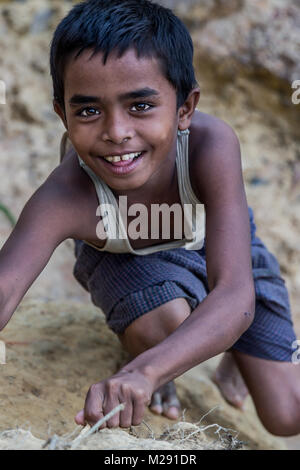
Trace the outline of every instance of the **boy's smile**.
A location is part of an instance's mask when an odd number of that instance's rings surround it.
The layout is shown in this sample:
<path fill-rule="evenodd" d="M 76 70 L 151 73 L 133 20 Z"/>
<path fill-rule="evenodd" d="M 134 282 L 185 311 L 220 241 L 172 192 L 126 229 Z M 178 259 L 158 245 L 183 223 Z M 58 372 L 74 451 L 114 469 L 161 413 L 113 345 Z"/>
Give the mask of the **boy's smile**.
<path fill-rule="evenodd" d="M 103 53 L 98 53 L 91 58 L 91 50 L 86 50 L 75 60 L 71 57 L 66 66 L 64 75 L 66 123 L 71 141 L 77 152 L 87 165 L 118 194 L 124 194 L 124 191 L 141 189 L 141 194 L 148 192 L 154 194 L 169 189 L 174 175 L 178 121 L 178 112 L 176 108 L 177 92 L 163 74 L 157 58 L 138 58 L 134 49 L 129 49 L 120 59 L 112 52 L 104 66 L 102 61 Z"/>

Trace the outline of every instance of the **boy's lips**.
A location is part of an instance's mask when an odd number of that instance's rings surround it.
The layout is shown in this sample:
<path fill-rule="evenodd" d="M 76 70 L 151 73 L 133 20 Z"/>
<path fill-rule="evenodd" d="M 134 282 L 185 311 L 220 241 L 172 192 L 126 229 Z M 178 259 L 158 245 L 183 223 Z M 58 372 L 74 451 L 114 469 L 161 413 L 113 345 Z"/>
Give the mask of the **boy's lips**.
<path fill-rule="evenodd" d="M 102 158 L 104 158 L 112 156 L 120 156 L 132 154 L 143 153 L 143 151 L 141 150 L 125 150 L 121 152 L 117 152 L 104 155 L 98 155 Z"/>
<path fill-rule="evenodd" d="M 104 157 L 100 156 L 98 157 L 106 168 L 111 172 L 114 174 L 119 175 L 124 175 L 132 172 L 140 163 L 143 159 L 146 152 L 144 151 L 142 152 L 126 152 L 119 154 L 114 155 L 115 156 L 127 155 L 131 153 L 139 153 L 141 154 L 137 157 L 130 160 L 121 160 L 117 162 L 111 162 L 107 161 Z M 109 156 L 113 156 L 113 155 L 109 155 Z"/>

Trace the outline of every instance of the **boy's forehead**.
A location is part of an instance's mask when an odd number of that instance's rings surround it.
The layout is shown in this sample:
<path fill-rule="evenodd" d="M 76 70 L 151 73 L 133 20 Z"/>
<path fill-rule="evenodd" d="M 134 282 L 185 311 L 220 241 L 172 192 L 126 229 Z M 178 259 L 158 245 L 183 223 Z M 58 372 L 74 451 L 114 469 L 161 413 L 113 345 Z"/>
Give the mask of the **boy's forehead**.
<path fill-rule="evenodd" d="M 99 52 L 93 55 L 93 50 L 86 50 L 77 58 L 71 57 L 66 66 L 64 76 L 65 95 L 69 96 L 75 93 L 85 93 L 94 90 L 93 94 L 98 90 L 105 90 L 106 93 L 115 91 L 122 94 L 129 90 L 142 89 L 146 88 L 155 90 L 157 95 L 170 91 L 174 92 L 173 87 L 163 74 L 161 65 L 159 61 L 156 57 L 138 57 L 135 50 L 129 49 L 120 58 L 114 52 L 109 55 L 105 65 L 103 63 L 103 53 Z"/>

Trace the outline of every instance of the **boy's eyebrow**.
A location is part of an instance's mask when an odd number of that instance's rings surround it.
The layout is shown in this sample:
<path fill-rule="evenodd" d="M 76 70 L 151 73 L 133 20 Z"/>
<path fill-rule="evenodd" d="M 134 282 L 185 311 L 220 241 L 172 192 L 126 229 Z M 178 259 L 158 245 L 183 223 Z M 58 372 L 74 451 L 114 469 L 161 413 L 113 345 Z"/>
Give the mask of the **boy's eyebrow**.
<path fill-rule="evenodd" d="M 119 100 L 124 101 L 128 99 L 144 98 L 152 96 L 158 96 L 159 92 L 157 90 L 147 87 L 135 90 L 122 94 L 118 96 Z M 102 101 L 101 97 L 76 94 L 71 97 L 68 104 L 78 104 L 97 103 L 101 103 Z"/>
<path fill-rule="evenodd" d="M 159 94 L 159 92 L 157 90 L 147 87 L 144 88 L 136 90 L 120 95 L 119 94 L 119 99 L 122 100 L 140 98 L 145 98 L 151 96 L 158 96 Z"/>
<path fill-rule="evenodd" d="M 69 104 L 75 104 L 73 105 L 82 104 L 94 103 L 95 102 L 97 103 L 101 101 L 100 100 L 98 97 L 85 95 L 78 94 L 74 94 L 69 101 Z"/>

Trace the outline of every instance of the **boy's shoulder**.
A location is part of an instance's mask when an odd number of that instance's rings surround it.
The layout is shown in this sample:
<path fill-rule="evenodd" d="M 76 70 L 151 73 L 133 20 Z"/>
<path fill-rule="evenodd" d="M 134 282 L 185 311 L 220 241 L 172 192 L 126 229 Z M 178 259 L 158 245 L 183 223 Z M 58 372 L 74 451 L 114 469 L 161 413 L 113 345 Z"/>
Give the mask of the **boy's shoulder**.
<path fill-rule="evenodd" d="M 230 125 L 221 119 L 215 116 L 196 110 L 193 116 L 190 128 L 191 134 L 191 144 L 194 148 L 205 145 L 205 144 L 226 139 L 237 139 L 236 133 Z"/>
<path fill-rule="evenodd" d="M 86 173 L 82 169 L 80 165 L 76 154 L 72 146 L 67 152 L 60 164 L 52 171 L 45 183 L 47 183 L 49 190 L 53 192 L 53 194 L 60 194 L 60 196 L 72 201 L 72 200 L 76 201 L 89 200 L 91 192 L 93 194 L 93 185 L 91 184 L 91 180 Z"/>
<path fill-rule="evenodd" d="M 215 188 L 211 184 L 212 180 L 217 183 L 217 179 L 213 178 L 213 174 L 234 176 L 241 165 L 240 146 L 238 137 L 232 127 L 221 119 L 217 117 L 196 110 L 193 116 L 190 128 L 190 163 L 191 169 L 190 173 L 191 177 L 192 185 L 201 202 L 206 204 L 213 194 Z"/>
<path fill-rule="evenodd" d="M 71 238 L 90 235 L 85 233 L 86 228 L 96 223 L 96 208 L 98 204 L 97 196 L 92 183 L 89 177 L 81 168 L 77 158 L 75 152 L 71 150 L 65 156 L 63 160 L 51 173 L 45 181 L 36 192 L 36 199 L 38 207 L 42 207 L 47 204 L 48 209 L 61 214 L 62 222 L 68 220 L 70 230 L 68 236 Z"/>

